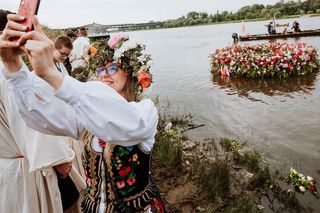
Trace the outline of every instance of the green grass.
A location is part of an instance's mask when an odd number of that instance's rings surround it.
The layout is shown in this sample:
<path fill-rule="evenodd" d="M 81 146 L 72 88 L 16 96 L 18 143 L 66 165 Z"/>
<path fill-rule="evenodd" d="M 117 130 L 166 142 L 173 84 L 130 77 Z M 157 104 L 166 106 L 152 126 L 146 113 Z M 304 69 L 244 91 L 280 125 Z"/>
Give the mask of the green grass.
<path fill-rule="evenodd" d="M 213 200 L 217 198 L 221 198 L 225 196 L 229 192 L 230 184 L 230 167 L 227 161 L 223 160 L 218 160 L 216 161 L 211 165 L 198 160 L 199 159 L 194 159 L 192 165 L 192 170 L 193 174 L 197 176 L 198 185 L 199 185 L 201 189 L 207 192 L 209 200 Z"/>
<path fill-rule="evenodd" d="M 162 164 L 174 170 L 178 170 L 181 168 L 182 158 L 182 149 L 180 145 L 178 143 L 174 144 L 172 142 L 172 138 L 170 137 L 174 137 L 174 135 L 169 133 L 163 132 L 159 134 L 158 134 L 156 138 L 156 143 L 154 148 L 154 152 L 153 156 Z"/>
<path fill-rule="evenodd" d="M 259 165 L 261 161 L 261 157 L 259 153 L 256 151 L 247 151 L 242 155 L 238 153 L 235 155 L 234 156 L 234 160 L 239 164 L 244 166 L 251 172 L 258 172 L 260 171 L 260 167 Z"/>
<path fill-rule="evenodd" d="M 244 194 L 241 194 L 234 204 L 225 211 L 227 213 L 253 213 L 258 212 L 257 209 L 257 207 L 251 194 L 247 193 L 242 193 Z"/>
<path fill-rule="evenodd" d="M 262 169 L 256 170 L 256 172 L 252 178 L 250 180 L 248 184 L 248 188 L 252 190 L 261 191 L 267 191 L 272 185 L 272 181 L 273 183 L 270 172 L 268 165 Z"/>
<path fill-rule="evenodd" d="M 228 138 L 224 138 L 222 139 L 221 139 L 220 143 L 222 147 L 223 147 L 225 151 L 230 152 L 237 151 L 243 148 L 244 146 L 245 145 L 239 142 L 234 139 Z"/>

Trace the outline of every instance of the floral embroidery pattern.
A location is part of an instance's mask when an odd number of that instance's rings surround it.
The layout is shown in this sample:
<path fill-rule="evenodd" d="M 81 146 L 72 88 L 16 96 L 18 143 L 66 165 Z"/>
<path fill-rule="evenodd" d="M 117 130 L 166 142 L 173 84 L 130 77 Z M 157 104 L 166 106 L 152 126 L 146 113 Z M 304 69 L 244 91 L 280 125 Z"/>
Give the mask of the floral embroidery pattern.
<path fill-rule="evenodd" d="M 86 184 L 87 186 L 85 190 L 87 191 L 85 192 L 90 192 L 91 188 L 92 190 L 91 184 L 92 186 L 92 179 L 88 177 L 88 175 L 89 163 L 84 154 L 82 156 L 82 162 L 84 170 L 84 173 L 86 177 Z"/>
<path fill-rule="evenodd" d="M 116 168 L 116 172 L 114 174 L 114 179 L 116 187 L 121 195 L 125 195 L 129 193 L 136 188 L 136 167 L 140 164 L 138 154 L 133 152 L 132 153 L 133 147 L 134 146 L 128 147 L 124 147 L 118 146 L 114 153 L 116 157 L 112 160 L 112 168 Z"/>

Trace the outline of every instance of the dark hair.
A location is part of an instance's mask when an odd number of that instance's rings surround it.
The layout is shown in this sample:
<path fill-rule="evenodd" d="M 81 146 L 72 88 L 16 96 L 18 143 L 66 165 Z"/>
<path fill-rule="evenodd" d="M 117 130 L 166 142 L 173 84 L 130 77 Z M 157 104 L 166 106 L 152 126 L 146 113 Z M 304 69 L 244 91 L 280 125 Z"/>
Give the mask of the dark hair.
<path fill-rule="evenodd" d="M 73 45 L 71 40 L 68 36 L 60 35 L 62 36 L 58 36 L 54 41 L 54 45 L 56 49 L 60 49 L 64 47 L 68 48 L 69 49 L 73 49 Z"/>
<path fill-rule="evenodd" d="M 86 28 L 83 27 L 78 30 L 80 31 L 78 31 L 80 36 L 87 36 L 87 32 Z"/>
<path fill-rule="evenodd" d="M 8 21 L 7 20 L 7 16 L 8 14 L 12 14 L 12 12 L 3 10 L 0 9 L 0 31 L 3 31 Z"/>
<path fill-rule="evenodd" d="M 77 37 L 75 33 L 73 32 L 75 31 L 69 30 L 66 32 L 66 36 L 68 36 L 70 38 L 76 38 Z"/>

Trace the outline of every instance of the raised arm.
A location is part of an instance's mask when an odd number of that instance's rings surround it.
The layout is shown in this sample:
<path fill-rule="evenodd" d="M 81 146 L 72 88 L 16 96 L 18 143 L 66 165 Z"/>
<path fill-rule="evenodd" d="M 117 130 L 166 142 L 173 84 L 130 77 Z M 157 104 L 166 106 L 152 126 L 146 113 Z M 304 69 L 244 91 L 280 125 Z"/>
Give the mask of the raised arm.
<path fill-rule="evenodd" d="M 107 141 L 121 145 L 134 145 L 153 138 L 156 133 L 158 118 L 156 108 L 150 99 L 137 103 L 133 102 L 129 103 L 111 88 L 100 82 L 82 83 L 68 76 L 65 76 L 60 88 L 54 94 L 54 89 L 42 79 L 32 73 L 28 72 L 25 64 L 19 72 L 5 74 L 5 76 L 12 86 L 11 96 L 23 118 L 29 127 L 48 134 L 68 136 L 79 138 L 82 132 L 86 129 L 98 137 Z"/>
<path fill-rule="evenodd" d="M 11 88 L 8 93 L 12 107 L 17 107 L 20 113 L 28 126 L 34 129 L 47 134 L 65 136 L 70 136 L 77 139 L 83 130 L 83 128 L 78 123 L 74 110 L 64 102 L 55 97 L 53 88 L 43 80 L 30 72 L 24 63 L 22 67 L 18 72 L 8 73 L 5 69 L 1 71 L 10 84 Z"/>
<path fill-rule="evenodd" d="M 40 29 L 40 25 L 35 16 L 33 22 L 35 31 L 26 33 L 19 40 L 20 44 L 24 44 L 24 48 L 28 55 L 35 72 L 39 77 L 28 72 L 24 66 L 19 72 L 10 71 L 5 75 L 13 87 L 12 92 L 20 112 L 29 126 L 43 132 L 59 135 L 67 135 L 78 138 L 82 131 L 86 129 L 98 137 L 110 142 L 124 145 L 129 143 L 133 145 L 149 139 L 153 138 L 156 132 L 157 122 L 157 111 L 151 100 L 148 100 L 137 103 L 129 103 L 113 89 L 100 82 L 82 83 L 55 70 L 52 54 L 53 44 Z"/>

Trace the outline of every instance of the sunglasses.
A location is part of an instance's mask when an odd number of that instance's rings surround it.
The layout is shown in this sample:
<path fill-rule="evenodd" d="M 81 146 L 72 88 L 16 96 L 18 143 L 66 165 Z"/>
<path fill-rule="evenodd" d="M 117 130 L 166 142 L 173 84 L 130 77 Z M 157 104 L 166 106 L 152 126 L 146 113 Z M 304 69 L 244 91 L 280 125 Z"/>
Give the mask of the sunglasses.
<path fill-rule="evenodd" d="M 99 77 L 105 72 L 107 72 L 105 73 L 109 75 L 113 75 L 120 69 L 116 66 L 118 65 L 113 64 L 107 67 L 100 67 L 98 70 L 98 77 Z"/>

